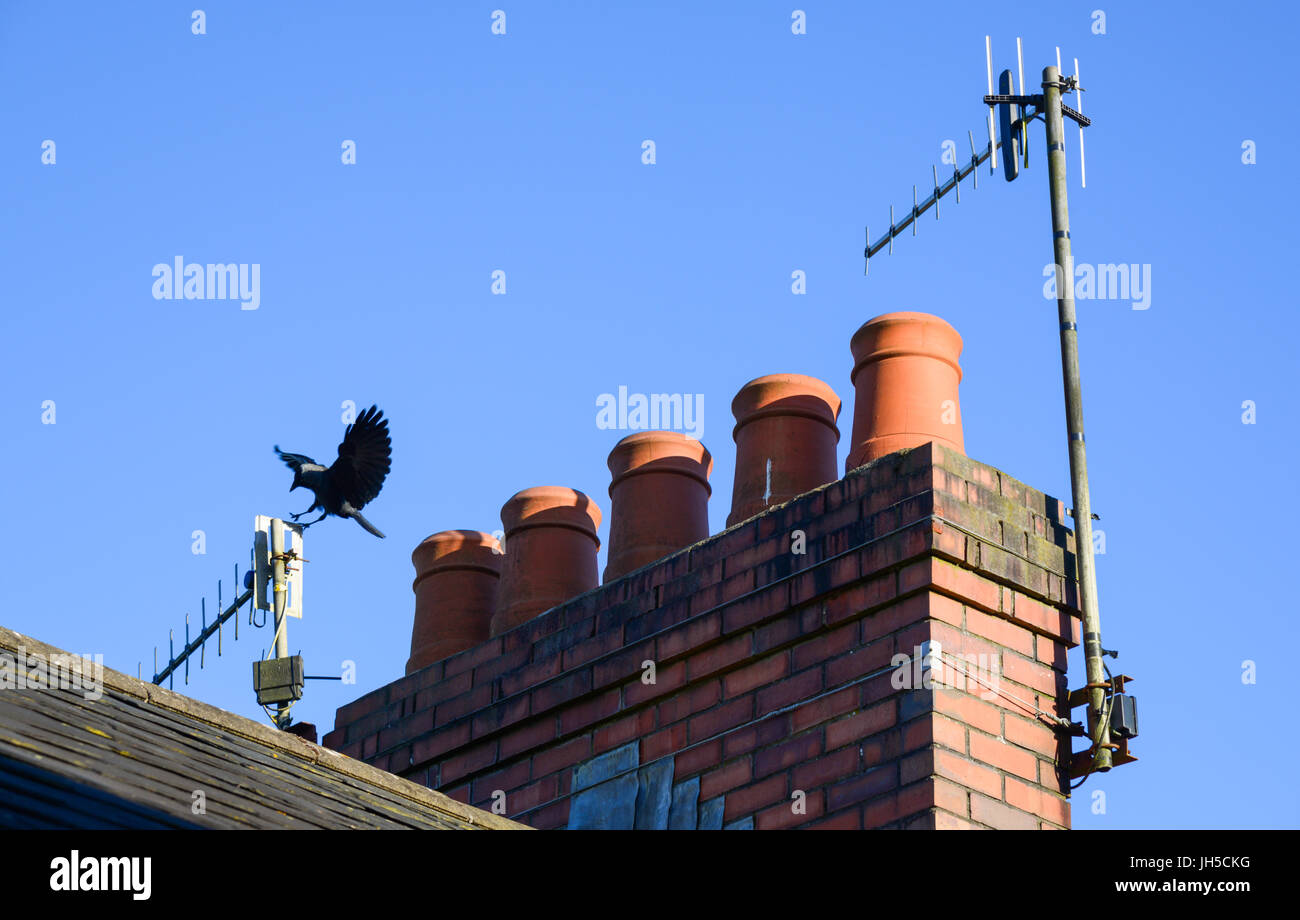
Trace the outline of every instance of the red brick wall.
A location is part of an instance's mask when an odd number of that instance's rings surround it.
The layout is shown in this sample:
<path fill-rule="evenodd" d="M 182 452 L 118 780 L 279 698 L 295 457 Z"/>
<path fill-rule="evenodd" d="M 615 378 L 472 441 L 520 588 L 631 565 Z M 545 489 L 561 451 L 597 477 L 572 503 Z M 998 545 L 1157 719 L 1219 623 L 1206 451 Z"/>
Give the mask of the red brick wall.
<path fill-rule="evenodd" d="M 1072 584 L 1072 536 L 1063 528 L 1061 504 L 986 466 L 933 444 L 889 456 L 663 561 L 559 606 L 514 630 L 344 705 L 324 744 L 488 810 L 495 790 L 504 791 L 506 815 L 544 829 L 567 825 L 575 765 L 639 739 L 639 765 L 673 757 L 673 783 L 699 778 L 701 802 L 725 795 L 724 822 L 752 818 L 756 827 L 1069 827 L 1069 809 L 1057 763 L 1068 764 L 1068 748 L 1033 709 L 1064 715 L 1066 650 L 1080 641 Z M 895 655 L 909 656 L 927 640 L 943 646 L 944 675 L 962 682 L 948 663 L 982 662 L 996 688 L 899 687 Z M 794 531 L 805 533 L 806 554 L 791 553 Z M 644 661 L 655 663 L 656 683 L 642 682 Z"/>

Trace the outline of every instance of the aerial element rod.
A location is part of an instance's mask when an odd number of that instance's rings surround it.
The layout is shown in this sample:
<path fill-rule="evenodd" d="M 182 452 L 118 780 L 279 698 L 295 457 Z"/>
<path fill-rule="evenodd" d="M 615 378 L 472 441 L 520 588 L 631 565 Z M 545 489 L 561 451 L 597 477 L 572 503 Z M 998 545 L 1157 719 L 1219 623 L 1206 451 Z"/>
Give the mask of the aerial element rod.
<path fill-rule="evenodd" d="M 187 644 L 179 658 L 173 655 L 167 666 L 160 672 L 156 672 L 151 682 L 158 686 L 171 675 L 181 663 L 202 646 L 221 626 L 228 619 L 244 604 L 252 600 L 254 592 L 250 589 L 241 594 L 230 606 L 220 613 L 214 622 L 205 626 L 202 632 L 191 642 Z M 157 657 L 155 648 L 155 669 L 157 666 Z"/>
<path fill-rule="evenodd" d="M 869 226 L 867 230 L 867 246 L 864 253 L 866 264 L 863 274 L 866 274 L 870 258 L 888 245 L 892 248 L 892 240 L 912 225 L 915 236 L 915 222 L 918 217 L 937 205 L 940 198 L 957 188 L 959 197 L 960 181 L 975 172 L 977 167 L 987 161 L 1001 143 L 996 141 L 977 156 L 973 152 L 970 159 L 964 166 L 954 169 L 954 173 L 941 184 L 937 184 L 931 195 L 927 199 L 917 204 L 915 199 L 916 195 L 914 187 L 914 206 L 902 220 L 895 224 L 891 205 L 891 223 L 889 229 L 874 242 L 870 241 Z M 937 183 L 937 169 L 934 174 Z"/>

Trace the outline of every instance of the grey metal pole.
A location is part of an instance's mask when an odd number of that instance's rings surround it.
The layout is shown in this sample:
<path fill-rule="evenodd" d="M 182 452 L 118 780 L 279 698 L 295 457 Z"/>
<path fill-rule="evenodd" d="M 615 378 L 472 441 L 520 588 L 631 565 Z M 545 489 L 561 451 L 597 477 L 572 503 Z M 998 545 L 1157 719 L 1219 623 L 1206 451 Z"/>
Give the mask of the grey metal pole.
<path fill-rule="evenodd" d="M 288 647 L 285 619 L 287 585 L 284 558 L 284 522 L 279 519 L 272 519 L 270 529 L 273 572 L 273 602 L 275 635 L 274 644 L 276 658 L 288 658 Z M 278 728 L 284 729 L 288 723 L 288 703 L 278 703 L 275 720 Z"/>
<path fill-rule="evenodd" d="M 1104 709 L 1106 679 L 1103 664 L 1084 432 L 1073 281 L 1073 271 L 1067 201 L 1067 182 L 1060 77 L 1057 66 L 1047 66 L 1043 71 L 1043 89 L 1058 306 L 1076 544 L 1076 561 L 1080 604 L 1083 614 L 1084 647 L 1088 688 L 1088 730 L 1095 750 L 1094 769 L 1101 772 L 1111 769 L 1110 730 Z"/>

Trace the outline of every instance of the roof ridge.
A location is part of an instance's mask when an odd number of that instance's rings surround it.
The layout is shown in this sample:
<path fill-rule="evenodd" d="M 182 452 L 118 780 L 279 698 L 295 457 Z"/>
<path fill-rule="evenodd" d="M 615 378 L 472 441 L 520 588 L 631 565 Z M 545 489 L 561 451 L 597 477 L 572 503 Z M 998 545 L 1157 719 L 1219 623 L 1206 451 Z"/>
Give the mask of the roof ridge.
<path fill-rule="evenodd" d="M 526 825 L 464 804 L 444 794 L 325 747 L 185 695 L 141 680 L 107 667 L 103 667 L 103 686 L 158 707 L 201 721 L 254 742 L 266 745 L 338 773 L 380 788 L 463 821 L 485 829 L 529 829 Z M 49 658 L 58 655 L 81 661 L 82 657 L 0 625 L 0 650 L 15 652 L 20 648 Z"/>

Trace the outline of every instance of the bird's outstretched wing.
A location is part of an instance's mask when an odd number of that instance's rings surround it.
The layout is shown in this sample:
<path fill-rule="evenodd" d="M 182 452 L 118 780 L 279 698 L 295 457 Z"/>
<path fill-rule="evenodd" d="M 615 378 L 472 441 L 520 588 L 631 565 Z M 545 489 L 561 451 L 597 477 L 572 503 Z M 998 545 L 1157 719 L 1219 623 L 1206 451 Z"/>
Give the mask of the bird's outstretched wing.
<path fill-rule="evenodd" d="M 388 423 L 381 411 L 373 405 L 358 416 L 355 422 L 346 429 L 345 436 L 338 449 L 338 458 L 329 469 L 330 476 L 343 498 L 355 509 L 359 510 L 378 495 L 390 468 L 391 442 L 387 428 Z"/>
<path fill-rule="evenodd" d="M 274 449 L 278 456 L 292 469 L 296 472 L 300 471 L 304 465 L 313 466 L 318 466 L 313 459 L 305 455 L 281 451 L 277 444 Z"/>

